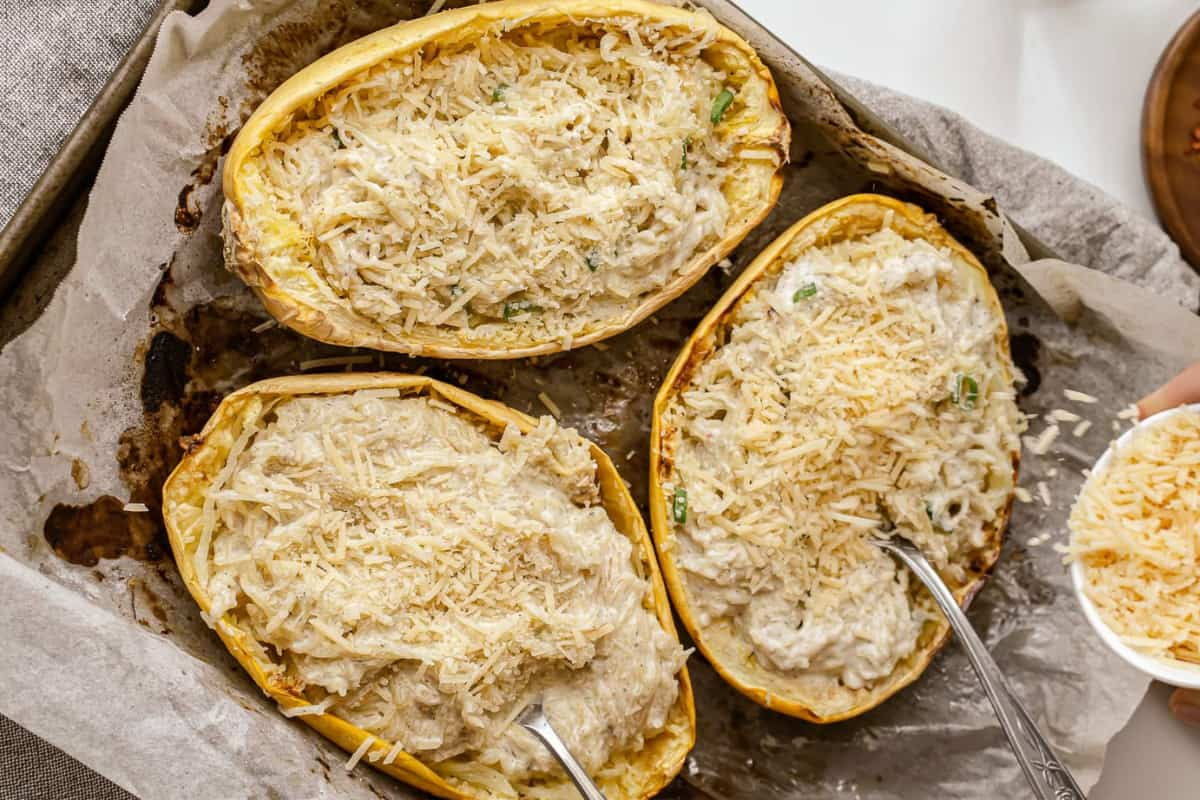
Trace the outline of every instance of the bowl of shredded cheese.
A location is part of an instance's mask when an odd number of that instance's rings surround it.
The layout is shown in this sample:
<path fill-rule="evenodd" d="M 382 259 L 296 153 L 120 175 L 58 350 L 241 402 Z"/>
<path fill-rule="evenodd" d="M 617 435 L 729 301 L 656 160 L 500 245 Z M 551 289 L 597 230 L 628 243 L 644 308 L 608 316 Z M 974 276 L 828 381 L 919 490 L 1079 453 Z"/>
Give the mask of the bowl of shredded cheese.
<path fill-rule="evenodd" d="M 1085 616 L 1106 644 L 1132 666 L 1170 685 L 1200 689 L 1200 403 L 1162 412 L 1143 421 L 1118 438 L 1099 459 L 1080 492 L 1069 518 L 1070 542 L 1067 551 L 1073 585 Z"/>

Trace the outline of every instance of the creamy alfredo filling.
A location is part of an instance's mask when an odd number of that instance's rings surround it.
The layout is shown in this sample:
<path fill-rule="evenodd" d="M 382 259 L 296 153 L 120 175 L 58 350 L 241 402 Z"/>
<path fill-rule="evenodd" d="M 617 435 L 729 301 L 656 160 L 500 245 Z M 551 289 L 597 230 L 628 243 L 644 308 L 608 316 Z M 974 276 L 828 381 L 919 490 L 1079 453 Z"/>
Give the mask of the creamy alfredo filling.
<path fill-rule="evenodd" d="M 261 428 L 232 453 L 225 479 L 212 490 L 211 557 L 205 568 L 213 619 L 227 612 L 279 656 L 277 680 L 287 681 L 333 713 L 429 762 L 444 763 L 457 756 L 517 779 L 547 773 L 554 767 L 544 748 L 511 721 L 534 694 L 544 694 L 548 714 L 583 764 L 594 772 L 616 752 L 640 749 L 644 738 L 662 731 L 678 691 L 676 676 L 685 658 L 680 646 L 645 606 L 651 586 L 634 571 L 631 541 L 617 531 L 600 502 L 595 467 L 585 440 L 545 419 L 527 436 L 510 426 L 497 441 L 454 408 L 433 399 L 400 397 L 395 389 L 296 398 L 275 404 Z"/>
<path fill-rule="evenodd" d="M 699 365 L 692 380 L 667 411 L 668 430 L 676 428 L 673 481 L 665 487 L 677 533 L 676 562 L 683 572 L 688 597 L 702 627 L 727 623 L 766 668 L 785 673 L 824 674 L 854 689 L 885 677 L 915 648 L 927 613 L 913 603 L 908 575 L 869 542 L 871 537 L 896 530 L 914 541 L 951 580 L 962 580 L 972 554 L 986 543 L 988 528 L 1009 501 L 1020 424 L 1007 359 L 995 343 L 1001 320 L 947 252 L 886 229 L 867 237 L 807 251 L 758 286 L 736 312 L 728 340 Z"/>
<path fill-rule="evenodd" d="M 731 150 L 712 120 L 726 77 L 701 58 L 712 32 L 667 29 L 614 18 L 595 25 L 584 22 L 549 31 L 494 31 L 465 48 L 404 56 L 375 67 L 323 96 L 268 142 L 246 168 L 246 214 L 272 274 L 290 274 L 296 264 L 313 263 L 327 286 L 356 312 L 399 334 L 417 324 L 451 327 L 466 336 L 487 338 L 497 326 L 536 325 L 565 336 L 592 322 L 630 310 L 638 299 L 659 290 L 723 234 L 730 210 L 721 190 Z"/>

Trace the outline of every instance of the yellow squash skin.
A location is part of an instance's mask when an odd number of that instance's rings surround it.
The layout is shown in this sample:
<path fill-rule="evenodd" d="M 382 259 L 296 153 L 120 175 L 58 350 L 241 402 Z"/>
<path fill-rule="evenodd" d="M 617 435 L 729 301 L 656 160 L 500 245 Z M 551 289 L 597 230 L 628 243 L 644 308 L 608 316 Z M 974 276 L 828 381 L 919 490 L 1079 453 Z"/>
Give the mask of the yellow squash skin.
<path fill-rule="evenodd" d="M 737 88 L 738 104 L 721 126 L 737 138 L 730 176 L 722 190 L 730 205 L 730 219 L 722 239 L 699 254 L 664 287 L 629 306 L 621 316 L 597 321 L 571 339 L 572 348 L 602 340 L 630 328 L 687 290 L 714 264 L 726 256 L 767 214 L 782 190 L 782 168 L 787 159 L 790 131 L 773 78 L 748 43 L 709 16 L 644 0 L 500 0 L 431 15 L 384 29 L 347 45 L 313 63 L 280 86 L 249 118 L 230 149 L 223 174 L 226 265 L 246 282 L 276 319 L 306 336 L 329 343 L 445 358 L 516 358 L 563 351 L 562 339 L 547 340 L 516 324 L 502 340 L 472 341 L 443 326 L 418 325 L 400 338 L 331 299 L 328 287 L 322 289 L 310 265 L 294 265 L 290 275 L 274 274 L 265 267 L 251 226 L 243 215 L 244 170 L 261 148 L 297 112 L 350 78 L 383 61 L 431 45 L 445 47 L 471 42 L 500 23 L 547 26 L 576 24 L 572 20 L 637 17 L 649 23 L 711 30 L 715 37 L 704 57 L 730 74 L 728 83 Z"/>
<path fill-rule="evenodd" d="M 256 419 L 263 403 L 280 397 L 346 393 L 364 389 L 397 388 L 405 395 L 435 397 L 467 411 L 500 429 L 512 423 L 525 433 L 537 426 L 535 420 L 502 404 L 425 377 L 391 373 L 294 376 L 264 380 L 226 396 L 163 486 L 163 514 L 172 550 L 183 581 L 205 615 L 212 606 L 207 592 L 195 573 L 193 558 L 198 542 L 185 540 L 184 532 L 198 516 L 206 494 L 247 421 Z M 620 784 L 602 785 L 609 797 L 639 800 L 652 796 L 674 778 L 695 741 L 695 706 L 686 666 L 679 672 L 679 695 L 670 713 L 667 730 L 646 742 L 643 750 L 614 757 L 627 762 Z M 666 632 L 677 638 L 667 596 L 646 527 L 630 493 L 605 452 L 591 444 L 603 505 L 618 530 L 630 539 L 639 558 L 638 572 L 651 578 L 654 611 Z M 265 649 L 227 615 L 211 622 L 224 644 L 261 689 L 284 709 L 312 704 L 284 680 L 275 679 L 263 668 L 269 658 Z M 401 753 L 391 765 L 375 762 L 373 766 L 417 788 L 450 800 L 481 800 L 493 796 L 483 788 L 447 779 L 408 753 Z M 328 713 L 299 718 L 348 752 L 354 752 L 370 733 Z M 375 752 L 380 759 L 391 749 L 391 743 L 377 738 L 363 758 Z"/>
<path fill-rule="evenodd" d="M 758 280 L 775 274 L 801 251 L 871 234 L 885 227 L 885 218 L 891 214 L 890 228 L 908 239 L 924 239 L 941 248 L 948 249 L 998 320 L 997 346 L 1011 364 L 1006 322 L 998 297 L 978 259 L 919 207 L 880 195 L 860 194 L 839 199 L 807 215 L 771 243 L 745 270 L 708 313 L 683 348 L 661 386 L 654 403 L 650 455 L 650 512 L 655 544 L 675 610 L 701 652 L 724 679 L 744 695 L 767 708 L 816 723 L 829 723 L 851 718 L 872 709 L 917 679 L 949 638 L 949 625 L 941 615 L 924 626 L 914 652 L 899 662 L 892 674 L 860 693 L 850 708 L 828 702 L 828 698 L 809 696 L 794 685 L 780 686 L 786 681 L 750 660 L 737 658 L 725 632 L 701 626 L 691 610 L 683 577 L 674 560 L 674 529 L 669 518 L 669 501 L 662 488 L 673 476 L 672 432 L 664 423 L 664 413 L 674 397 L 686 389 L 697 366 L 717 348 L 740 302 L 751 294 Z M 1012 492 L 989 530 L 988 541 L 968 566 L 969 580 L 951 588 L 963 608 L 980 589 L 999 556 L 1013 500 Z M 1014 487 L 1020 453 L 1013 452 Z"/>

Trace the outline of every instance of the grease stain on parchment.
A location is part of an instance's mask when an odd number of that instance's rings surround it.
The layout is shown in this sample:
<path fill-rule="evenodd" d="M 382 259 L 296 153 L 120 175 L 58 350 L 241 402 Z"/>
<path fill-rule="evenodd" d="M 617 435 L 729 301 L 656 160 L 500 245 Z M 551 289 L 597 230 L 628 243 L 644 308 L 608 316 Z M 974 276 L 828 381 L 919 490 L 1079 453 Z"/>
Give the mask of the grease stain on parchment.
<path fill-rule="evenodd" d="M 202 205 L 195 196 L 198 190 L 210 184 L 216 176 L 221 159 L 229 150 L 241 126 L 268 95 L 303 66 L 339 47 L 383 27 L 424 14 L 430 6 L 430 2 L 397 2 L 386 0 L 339 0 L 319 5 L 315 15 L 300 21 L 282 23 L 267 31 L 242 58 L 245 81 L 242 100 L 232 111 L 229 97 L 218 97 L 218 109 L 210 116 L 201 137 L 203 153 L 185 185 L 179 190 L 173 214 L 176 227 L 181 233 L 190 234 L 198 228 L 203 216 Z"/>
<path fill-rule="evenodd" d="M 128 513 L 123 511 L 124 502 L 110 495 L 105 495 L 91 503 L 80 506 L 60 504 L 53 509 L 44 525 L 44 537 L 55 553 L 71 563 L 84 566 L 95 566 L 100 560 L 128 556 L 144 560 L 154 560 L 161 557 L 163 552 L 158 541 L 159 520 L 147 513 Z"/>
<path fill-rule="evenodd" d="M 199 227 L 204 211 L 192 196 L 198 189 L 211 183 L 216 174 L 222 157 L 227 154 L 240 128 L 226 121 L 222 117 L 209 122 L 205 130 L 203 140 L 207 148 L 190 175 L 189 182 L 179 191 L 174 216 L 176 228 L 182 233 L 189 234 L 193 232 Z M 219 101 L 223 107 L 227 105 L 227 99 L 222 97 Z"/>

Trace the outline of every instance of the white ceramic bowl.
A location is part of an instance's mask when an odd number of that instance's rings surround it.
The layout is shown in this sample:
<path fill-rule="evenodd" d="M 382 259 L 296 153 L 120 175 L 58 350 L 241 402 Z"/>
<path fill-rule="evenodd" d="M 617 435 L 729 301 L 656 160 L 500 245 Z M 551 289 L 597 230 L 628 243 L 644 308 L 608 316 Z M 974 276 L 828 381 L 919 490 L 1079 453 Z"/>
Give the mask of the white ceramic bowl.
<path fill-rule="evenodd" d="M 1070 572 L 1074 590 L 1086 618 L 1107 646 L 1130 665 L 1158 680 L 1177 687 L 1200 689 L 1200 666 L 1172 659 L 1161 658 L 1140 652 L 1123 643 L 1101 618 L 1096 608 L 1083 590 L 1085 581 L 1084 568 L 1079 561 L 1071 563 Z M 1125 445 L 1138 433 L 1163 422 L 1185 409 L 1200 412 L 1200 404 L 1182 406 L 1156 414 L 1142 421 L 1118 438 L 1114 446 L 1110 446 L 1096 462 L 1087 483 L 1097 479 L 1108 467 L 1114 450 Z"/>

